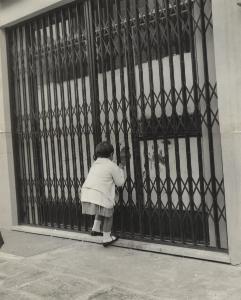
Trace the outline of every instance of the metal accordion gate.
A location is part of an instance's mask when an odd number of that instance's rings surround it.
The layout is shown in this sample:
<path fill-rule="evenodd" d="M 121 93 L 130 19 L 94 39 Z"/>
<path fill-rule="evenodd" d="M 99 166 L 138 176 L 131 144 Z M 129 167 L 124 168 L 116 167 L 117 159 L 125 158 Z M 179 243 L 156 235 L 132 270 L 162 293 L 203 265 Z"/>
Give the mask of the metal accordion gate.
<path fill-rule="evenodd" d="M 115 159 L 119 163 L 121 151 L 129 153 L 126 169 L 126 183 L 119 191 L 119 198 L 115 208 L 114 229 L 121 237 L 129 239 L 221 249 L 227 249 L 227 236 L 224 192 L 215 72 L 211 0 L 82 0 L 55 9 L 9 28 L 7 32 L 8 42 L 10 87 L 14 152 L 19 223 L 88 232 L 91 227 L 91 218 L 81 214 L 80 190 L 91 165 L 95 145 L 102 140 L 110 140 L 115 148 Z"/>

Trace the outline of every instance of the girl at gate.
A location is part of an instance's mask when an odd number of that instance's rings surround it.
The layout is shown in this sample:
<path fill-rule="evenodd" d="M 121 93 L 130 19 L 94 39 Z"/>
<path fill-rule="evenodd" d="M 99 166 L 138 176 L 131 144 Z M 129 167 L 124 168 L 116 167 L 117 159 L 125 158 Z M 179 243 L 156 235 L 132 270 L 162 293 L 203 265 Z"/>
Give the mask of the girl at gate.
<path fill-rule="evenodd" d="M 87 177 L 82 187 L 81 192 L 82 214 L 95 215 L 95 218 L 91 233 L 92 236 L 103 235 L 103 246 L 105 247 L 115 242 L 119 237 L 111 235 L 111 231 L 113 220 L 113 216 L 115 201 L 115 185 L 119 187 L 123 185 L 125 180 L 124 177 L 124 165 L 122 164 L 118 165 L 112 161 L 113 158 L 114 148 L 109 142 L 105 141 L 100 143 L 96 146 L 94 158 L 95 161 L 90 169 Z M 103 234 L 101 231 L 103 228 Z"/>

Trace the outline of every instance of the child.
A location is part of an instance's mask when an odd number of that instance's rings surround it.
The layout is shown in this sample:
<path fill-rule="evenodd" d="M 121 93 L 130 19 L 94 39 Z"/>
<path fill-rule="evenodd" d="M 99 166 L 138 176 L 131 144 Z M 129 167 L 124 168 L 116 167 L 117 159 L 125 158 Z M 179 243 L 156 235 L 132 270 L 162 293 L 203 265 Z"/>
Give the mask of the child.
<path fill-rule="evenodd" d="M 91 235 L 102 235 L 101 230 L 101 225 L 103 225 L 103 246 L 105 247 L 116 241 L 118 237 L 111 235 L 111 231 L 113 220 L 113 216 L 115 201 L 115 186 L 122 186 L 125 180 L 124 178 L 123 165 L 117 166 L 112 160 L 113 158 L 114 148 L 109 142 L 105 141 L 100 143 L 96 146 L 94 159 L 95 161 L 90 169 L 87 177 L 82 187 L 81 192 L 82 214 L 95 215 L 94 223 L 92 229 Z"/>

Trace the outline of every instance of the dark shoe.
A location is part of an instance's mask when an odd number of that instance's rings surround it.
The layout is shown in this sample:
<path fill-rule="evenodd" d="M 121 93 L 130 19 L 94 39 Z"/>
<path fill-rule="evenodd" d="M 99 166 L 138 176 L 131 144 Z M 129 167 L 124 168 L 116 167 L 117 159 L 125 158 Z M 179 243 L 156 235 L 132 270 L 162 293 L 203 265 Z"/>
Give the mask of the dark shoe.
<path fill-rule="evenodd" d="M 104 241 L 103 246 L 106 247 L 112 244 L 118 240 L 120 238 L 117 236 L 111 236 L 112 240 L 107 242 L 105 242 Z"/>
<path fill-rule="evenodd" d="M 103 233 L 102 232 L 92 231 L 91 230 L 91 234 L 90 232 L 91 236 L 103 236 Z"/>

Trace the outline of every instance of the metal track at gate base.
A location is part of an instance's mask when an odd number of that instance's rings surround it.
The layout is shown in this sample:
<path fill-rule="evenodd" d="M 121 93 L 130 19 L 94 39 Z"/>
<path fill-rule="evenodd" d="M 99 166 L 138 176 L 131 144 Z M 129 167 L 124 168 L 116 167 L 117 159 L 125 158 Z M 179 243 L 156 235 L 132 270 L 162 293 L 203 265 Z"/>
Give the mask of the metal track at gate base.
<path fill-rule="evenodd" d="M 127 240 L 119 239 L 113 246 L 138 250 L 170 255 L 188 258 L 201 259 L 209 261 L 225 263 L 230 264 L 230 259 L 228 254 L 226 253 L 188 248 L 174 246 L 153 244 L 149 243 Z M 93 237 L 87 234 L 67 231 L 44 228 L 29 226 L 13 226 L 12 230 L 16 231 L 29 233 L 56 237 L 61 238 L 76 240 L 80 241 L 93 243 L 102 244 L 101 238 L 97 237 Z"/>

